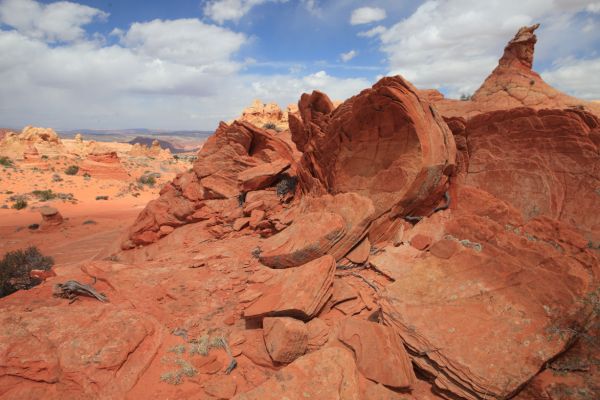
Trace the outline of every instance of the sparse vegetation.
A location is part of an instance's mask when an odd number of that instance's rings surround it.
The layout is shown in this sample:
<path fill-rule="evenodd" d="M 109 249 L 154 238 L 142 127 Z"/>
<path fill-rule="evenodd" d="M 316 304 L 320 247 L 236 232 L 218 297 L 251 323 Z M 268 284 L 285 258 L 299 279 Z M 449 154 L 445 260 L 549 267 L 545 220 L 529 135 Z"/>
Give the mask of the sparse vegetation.
<path fill-rule="evenodd" d="M 9 158 L 4 156 L 0 156 L 0 165 L 4 167 L 12 167 L 14 166 L 13 161 Z"/>
<path fill-rule="evenodd" d="M 60 175 L 59 174 L 53 174 L 52 177 L 52 181 L 55 182 L 59 182 L 64 180 L 60 177 Z"/>
<path fill-rule="evenodd" d="M 263 129 L 269 129 L 276 130 L 277 128 L 277 127 L 274 123 L 270 122 L 269 123 L 265 123 L 263 126 Z"/>
<path fill-rule="evenodd" d="M 471 94 L 461 94 L 460 99 L 462 101 L 467 101 L 472 100 L 473 95 Z"/>
<path fill-rule="evenodd" d="M 79 167 L 75 165 L 70 165 L 72 166 L 67 167 L 65 171 L 64 171 L 66 175 L 76 175 L 78 172 L 79 171 Z"/>
<path fill-rule="evenodd" d="M 153 188 L 156 183 L 156 179 L 160 177 L 160 173 L 144 173 L 138 180 L 138 182 L 142 185 L 146 185 Z"/>
<path fill-rule="evenodd" d="M 28 229 L 32 230 L 36 230 L 40 228 L 39 227 L 40 225 L 36 223 L 32 224 L 31 223 L 28 227 Z"/>
<path fill-rule="evenodd" d="M 35 190 L 31 193 L 35 196 L 39 198 L 38 199 L 42 201 L 46 201 L 54 199 L 57 197 L 57 194 L 52 191 L 51 189 L 46 189 L 48 190 Z"/>
<path fill-rule="evenodd" d="M 103 195 L 99 195 L 101 196 L 96 196 L 95 200 L 108 200 L 109 198 L 109 196 Z"/>
<path fill-rule="evenodd" d="M 0 262 L 0 297 L 3 297 L 23 289 L 28 289 L 40 283 L 40 281 L 30 277 L 30 272 L 35 269 L 44 270 L 48 270 L 53 266 L 54 261 L 51 257 L 43 256 L 37 248 L 32 246 L 24 250 L 17 250 L 12 252 L 8 252 Z"/>
<path fill-rule="evenodd" d="M 90 174 L 86 172 L 86 173 L 83 174 L 83 178 L 86 180 L 87 180 L 91 179 L 91 175 Z"/>
<path fill-rule="evenodd" d="M 93 225 L 97 224 L 97 222 L 93 220 L 85 220 L 83 223 L 83 225 Z"/>
<path fill-rule="evenodd" d="M 297 177 L 291 177 L 285 173 L 276 186 L 276 191 L 278 196 L 283 196 L 289 193 L 294 193 L 296 189 L 297 183 Z"/>
<path fill-rule="evenodd" d="M 25 198 L 25 197 L 20 196 L 16 198 L 12 206 L 13 209 L 20 210 L 25 208 L 29 205 L 28 204 Z"/>

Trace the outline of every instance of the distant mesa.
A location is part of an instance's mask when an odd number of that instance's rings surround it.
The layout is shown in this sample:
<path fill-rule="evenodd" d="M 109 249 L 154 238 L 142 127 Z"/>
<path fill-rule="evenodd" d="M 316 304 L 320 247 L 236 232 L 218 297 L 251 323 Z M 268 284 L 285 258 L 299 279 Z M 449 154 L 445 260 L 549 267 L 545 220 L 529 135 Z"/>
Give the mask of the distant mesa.
<path fill-rule="evenodd" d="M 174 154 L 192 151 L 194 151 L 194 149 L 183 148 L 175 146 L 174 144 L 168 141 L 162 139 L 158 139 L 149 137 L 138 136 L 133 139 L 127 142 L 130 144 L 135 145 L 139 145 L 147 148 L 154 149 L 154 152 L 158 152 L 160 150 L 164 150 Z"/>

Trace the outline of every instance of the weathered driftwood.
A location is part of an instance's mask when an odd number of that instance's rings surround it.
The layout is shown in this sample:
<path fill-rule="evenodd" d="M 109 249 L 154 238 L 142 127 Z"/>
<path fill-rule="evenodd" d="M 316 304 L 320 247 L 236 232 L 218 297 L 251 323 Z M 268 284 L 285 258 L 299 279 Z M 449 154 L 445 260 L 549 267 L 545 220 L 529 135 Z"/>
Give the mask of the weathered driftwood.
<path fill-rule="evenodd" d="M 103 294 L 96 291 L 92 286 L 81 283 L 73 280 L 69 280 L 64 283 L 59 283 L 54 286 L 53 293 L 55 297 L 67 298 L 71 300 L 71 303 L 77 300 L 78 296 L 86 296 L 95 298 L 102 302 L 107 302 L 108 298 Z"/>

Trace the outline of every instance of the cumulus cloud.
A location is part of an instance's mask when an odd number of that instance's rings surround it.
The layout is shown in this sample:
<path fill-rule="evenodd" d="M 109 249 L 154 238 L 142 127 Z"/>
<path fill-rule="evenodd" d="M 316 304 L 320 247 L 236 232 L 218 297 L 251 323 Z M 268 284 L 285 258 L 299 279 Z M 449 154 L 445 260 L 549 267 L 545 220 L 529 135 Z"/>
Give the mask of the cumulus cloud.
<path fill-rule="evenodd" d="M 230 63 L 231 55 L 238 51 L 246 41 L 245 35 L 216 26 L 206 24 L 196 19 L 180 19 L 171 21 L 155 20 L 144 23 L 133 23 L 130 28 L 123 36 L 121 41 L 127 47 L 142 55 L 187 65 L 201 66 L 205 68 L 216 65 L 221 68 Z"/>
<path fill-rule="evenodd" d="M 85 38 L 85 30 L 81 27 L 95 20 L 102 20 L 108 17 L 108 14 L 98 9 L 66 1 L 62 1 L 46 5 L 30 0 L 1 0 L 0 5 L 0 23 L 11 27 L 26 36 L 50 42 L 69 42 Z"/>
<path fill-rule="evenodd" d="M 37 27 L 46 26 L 34 18 L 25 24 L 21 22 L 32 18 L 18 14 L 13 8 L 11 28 L 0 26 L 0 77 L 3 99 L 0 116 L 3 125 L 16 128 L 29 124 L 54 127 L 58 129 L 147 127 L 173 129 L 214 129 L 219 120 L 228 120 L 236 116 L 257 97 L 284 105 L 297 101 L 302 92 L 321 89 L 335 98 L 345 98 L 370 85 L 366 79 L 338 79 L 323 71 L 311 74 L 299 69 L 289 73 L 275 76 L 245 74 L 236 56 L 250 40 L 241 33 L 194 19 L 160 20 L 134 23 L 127 29 L 115 29 L 109 34 L 119 40 L 116 44 L 107 45 L 105 41 L 87 37 L 83 32 L 56 29 L 41 31 Z M 74 24 L 72 14 L 64 14 L 57 26 L 83 26 L 85 18 Z M 49 7 L 34 2 L 35 10 Z M 45 13 L 38 14 L 37 19 L 45 19 Z M 102 11 L 96 10 L 92 15 L 103 15 Z M 60 43 L 53 42 L 60 36 Z"/>
<path fill-rule="evenodd" d="M 237 22 L 254 7 L 269 2 L 285 2 L 288 0 L 213 0 L 206 3 L 203 9 L 204 15 L 216 22 L 220 24 L 224 23 L 226 21 L 232 21 Z"/>
<path fill-rule="evenodd" d="M 574 22 L 577 14 L 588 9 L 591 1 L 575 0 L 542 0 L 527 2 L 512 0 L 497 2 L 483 2 L 476 0 L 459 0 L 450 2 L 434 0 L 427 0 L 413 14 L 390 27 L 375 33 L 381 41 L 381 49 L 387 56 L 391 74 L 401 74 L 421 88 L 443 88 L 452 98 L 464 93 L 473 93 L 495 66 L 505 44 L 521 26 L 539 22 L 543 23 L 539 35 L 543 34 L 556 52 L 574 51 L 574 47 L 581 46 L 593 36 L 593 32 L 586 32 Z M 560 43 L 567 43 L 569 47 L 561 47 Z M 542 44 L 542 55 L 547 51 Z M 536 59 L 541 55 L 537 51 Z"/>
<path fill-rule="evenodd" d="M 350 51 L 341 54 L 340 57 L 342 61 L 343 62 L 347 62 L 351 60 L 358 55 L 358 52 L 354 50 L 350 50 Z"/>
<path fill-rule="evenodd" d="M 272 76 L 267 79 L 263 78 L 259 78 L 252 81 L 251 85 L 253 94 L 261 98 L 272 98 L 280 104 L 294 103 L 298 101 L 300 94 L 317 90 L 324 91 L 332 100 L 344 100 L 354 95 L 364 89 L 371 86 L 374 83 L 364 78 L 339 78 L 329 75 L 326 71 L 322 70 L 315 73 L 300 77 L 291 77 L 287 75 Z M 290 97 L 293 92 L 294 96 Z"/>
<path fill-rule="evenodd" d="M 570 59 L 562 60 L 556 64 L 554 69 L 542 73 L 542 78 L 552 85 L 577 97 L 593 100 L 600 100 L 600 80 L 596 78 L 600 76 L 600 57 L 593 59 L 582 59 L 584 60 Z"/>
<path fill-rule="evenodd" d="M 350 22 L 353 25 L 367 24 L 370 23 L 380 21 L 386 18 L 386 12 L 384 9 L 375 7 L 361 7 L 353 11 L 351 15 Z"/>

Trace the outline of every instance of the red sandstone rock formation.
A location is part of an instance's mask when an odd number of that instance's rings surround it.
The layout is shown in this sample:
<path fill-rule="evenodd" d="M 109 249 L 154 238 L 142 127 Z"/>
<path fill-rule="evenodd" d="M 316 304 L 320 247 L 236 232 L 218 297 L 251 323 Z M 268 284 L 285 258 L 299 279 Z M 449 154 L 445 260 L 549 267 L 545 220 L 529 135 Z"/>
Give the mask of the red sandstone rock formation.
<path fill-rule="evenodd" d="M 298 117 L 290 118 L 292 138 L 301 155 L 280 135 L 245 122 L 222 124 L 202 149 L 192 169 L 164 187 L 159 198 L 148 204 L 128 233 L 123 249 L 105 261 L 93 261 L 66 272 L 57 266 L 58 276 L 30 291 L 17 293 L 0 300 L 0 398 L 225 398 L 248 399 L 312 398 L 325 399 L 562 399 L 565 388 L 592 395 L 600 379 L 593 361 L 597 351 L 600 263 L 597 250 L 600 123 L 592 114 L 576 109 L 519 108 L 482 113 L 467 120 L 460 117 L 441 118 L 410 84 L 399 77 L 384 79 L 336 108 L 322 92 L 301 97 Z M 61 278 L 88 282 L 92 278 L 111 301 L 105 304 L 86 297 L 73 304 L 51 297 L 51 285 Z M 507 49 L 501 68 L 529 70 L 531 62 L 532 30 L 523 30 Z"/>
<path fill-rule="evenodd" d="M 241 116 L 236 120 L 250 123 L 260 128 L 268 128 L 283 131 L 288 129 L 288 119 L 290 114 L 297 112 L 297 106 L 292 104 L 288 106 L 286 111 L 282 111 L 278 105 L 274 103 L 264 104 L 261 100 L 255 99 L 250 107 L 244 109 Z"/>
<path fill-rule="evenodd" d="M 544 81 L 539 74 L 532 70 L 534 52 L 534 48 L 537 38 L 534 32 L 540 25 L 536 24 L 529 27 L 521 27 L 513 39 L 509 41 L 497 66 L 468 101 L 445 99 L 443 95 L 435 90 L 426 90 L 421 92 L 433 103 L 443 116 L 448 117 L 458 116 L 468 118 L 481 113 L 498 110 L 504 110 L 523 106 L 533 108 L 537 110 L 547 108 L 569 108 L 584 109 L 600 117 L 600 105 L 595 102 L 590 102 L 575 98 L 553 88 Z"/>
<path fill-rule="evenodd" d="M 40 213 L 42 217 L 42 221 L 41 226 L 42 229 L 49 229 L 56 226 L 63 224 L 63 218 L 59 211 L 53 207 L 45 206 L 40 209 Z"/>
<path fill-rule="evenodd" d="M 262 200 L 262 205 L 255 205 L 269 210 L 265 223 L 259 226 L 265 215 L 252 227 L 267 232 L 275 228 L 275 222 L 268 219 L 276 214 L 280 199 L 272 186 L 285 175 L 295 177 L 293 153 L 293 149 L 282 140 L 264 130 L 245 122 L 235 122 L 231 125 L 222 123 L 212 137 L 208 139 L 199 154 L 192 171 L 179 175 L 176 179 L 161 190 L 161 197 L 149 204 L 131 229 L 124 247 L 151 243 L 159 239 L 162 235 L 160 230 L 162 226 L 178 227 L 186 224 L 210 219 L 234 221 L 244 217 L 244 210 L 239 206 L 245 202 L 249 205 Z M 241 229 L 245 225 L 238 221 L 237 228 Z M 249 215 L 253 210 L 247 210 Z M 223 233 L 219 230 L 217 236 Z"/>
<path fill-rule="evenodd" d="M 82 163 L 79 169 L 78 175 L 89 175 L 94 178 L 99 179 L 105 179 L 126 180 L 130 179 L 130 176 L 121 163 L 119 158 L 116 152 L 112 151 L 111 152 L 95 153 L 90 153 Z"/>

